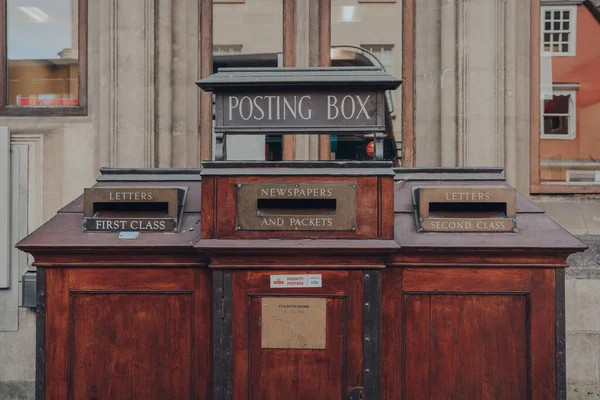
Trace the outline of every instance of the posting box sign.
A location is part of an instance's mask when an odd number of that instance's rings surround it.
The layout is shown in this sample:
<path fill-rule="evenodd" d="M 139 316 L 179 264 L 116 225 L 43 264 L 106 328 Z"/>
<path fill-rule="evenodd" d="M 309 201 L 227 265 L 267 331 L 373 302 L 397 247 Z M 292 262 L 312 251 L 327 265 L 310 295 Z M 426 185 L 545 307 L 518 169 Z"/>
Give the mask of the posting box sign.
<path fill-rule="evenodd" d="M 97 187 L 84 190 L 84 213 L 83 230 L 89 232 L 149 231 L 166 232 L 177 231 L 183 210 L 187 188 L 167 187 L 159 188 L 125 187 Z"/>
<path fill-rule="evenodd" d="M 516 219 L 516 192 L 514 188 L 483 186 L 452 186 L 448 187 L 423 187 L 415 188 L 414 201 L 417 213 L 417 231 L 422 232 L 517 232 Z"/>
<path fill-rule="evenodd" d="M 385 108 L 385 99 L 383 92 L 371 91 L 338 91 L 332 92 L 321 91 L 309 92 L 253 92 L 217 93 L 215 127 L 215 132 L 234 133 L 274 133 L 291 132 L 314 133 L 334 132 L 338 133 L 349 132 L 385 132 L 384 112 Z"/>
<path fill-rule="evenodd" d="M 237 184 L 237 211 L 236 226 L 237 230 L 262 231 L 356 231 L 356 184 L 271 184 Z"/>

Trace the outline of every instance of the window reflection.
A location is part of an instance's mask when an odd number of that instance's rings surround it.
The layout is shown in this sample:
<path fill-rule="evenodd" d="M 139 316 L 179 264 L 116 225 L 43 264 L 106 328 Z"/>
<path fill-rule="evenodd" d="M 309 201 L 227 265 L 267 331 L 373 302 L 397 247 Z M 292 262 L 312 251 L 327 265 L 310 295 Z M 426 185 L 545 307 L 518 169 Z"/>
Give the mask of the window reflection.
<path fill-rule="evenodd" d="M 7 102 L 8 106 L 33 107 L 71 107 L 79 105 L 78 92 L 78 25 L 77 0 L 7 0 L 7 27 L 8 89 Z"/>
<path fill-rule="evenodd" d="M 566 6 L 542 6 L 542 34 L 541 47 L 542 55 L 541 107 L 542 119 L 540 137 L 540 181 L 564 184 L 600 184 L 600 102 L 600 49 L 596 38 L 600 37 L 600 18 L 583 4 Z"/>
<path fill-rule="evenodd" d="M 235 1 L 214 1 L 213 6 L 213 71 L 217 72 L 218 68 L 229 67 L 283 67 L 283 0 L 237 0 Z M 227 140 L 227 159 L 260 160 L 272 160 L 277 161 L 282 159 L 282 136 L 248 135 L 228 135 Z M 216 137 L 214 141 L 216 147 L 222 146 L 222 137 Z"/>
<path fill-rule="evenodd" d="M 402 1 L 368 2 L 357 0 L 331 0 L 331 66 L 375 66 L 380 67 L 393 76 L 401 77 L 402 53 Z M 384 158 L 390 160 L 397 159 L 401 145 L 401 122 L 400 118 L 401 90 L 387 92 L 386 137 L 384 143 Z M 362 137 L 331 135 L 331 151 L 332 159 L 345 160 L 367 160 L 372 158 L 367 152 L 367 147 L 373 139 L 372 135 L 366 134 Z"/>

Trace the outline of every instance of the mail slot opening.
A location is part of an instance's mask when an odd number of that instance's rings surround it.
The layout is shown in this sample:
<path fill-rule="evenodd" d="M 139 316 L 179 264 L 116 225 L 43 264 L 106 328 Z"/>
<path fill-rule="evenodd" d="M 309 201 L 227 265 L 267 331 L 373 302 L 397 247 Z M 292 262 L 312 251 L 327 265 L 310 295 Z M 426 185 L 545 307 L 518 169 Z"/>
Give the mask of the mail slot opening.
<path fill-rule="evenodd" d="M 506 203 L 496 202 L 483 203 L 463 202 L 454 202 L 450 203 L 438 202 L 431 202 L 429 205 L 429 213 L 430 217 L 446 218 L 455 217 L 506 217 L 507 211 Z"/>
<path fill-rule="evenodd" d="M 337 200 L 335 199 L 261 199 L 260 197 L 257 201 L 257 215 L 261 216 L 274 215 L 336 215 Z"/>
<path fill-rule="evenodd" d="M 168 202 L 98 202 L 93 205 L 94 217 L 100 217 L 121 216 L 125 214 L 132 217 L 153 217 L 157 218 L 162 217 L 166 217 L 169 215 L 168 211 Z"/>

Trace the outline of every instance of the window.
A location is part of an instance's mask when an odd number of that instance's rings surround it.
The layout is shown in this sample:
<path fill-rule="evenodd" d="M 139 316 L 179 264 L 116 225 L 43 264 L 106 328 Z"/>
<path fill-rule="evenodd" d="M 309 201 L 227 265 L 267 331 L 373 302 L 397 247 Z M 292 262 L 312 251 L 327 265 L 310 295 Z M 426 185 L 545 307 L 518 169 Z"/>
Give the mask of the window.
<path fill-rule="evenodd" d="M 577 10 L 577 6 L 546 6 L 542 8 L 542 23 L 543 35 L 542 40 L 544 52 L 548 52 L 554 55 L 560 55 L 571 56 L 575 55 L 576 20 Z"/>
<path fill-rule="evenodd" d="M 395 66 L 394 45 L 366 45 L 362 44 L 361 47 L 374 55 L 382 64 L 386 72 L 393 75 L 395 74 Z"/>
<path fill-rule="evenodd" d="M 87 0 L 0 0 L 0 4 L 5 20 L 0 22 L 6 28 L 6 35 L 0 36 L 0 71 L 6 71 L 0 78 L 0 115 L 85 115 L 87 102 L 86 94 L 87 14 Z"/>
<path fill-rule="evenodd" d="M 576 183 L 591 183 L 600 184 L 600 171 L 586 170 L 567 170 L 567 182 Z"/>
<path fill-rule="evenodd" d="M 575 139 L 576 135 L 576 111 L 575 101 L 576 91 L 554 90 L 552 99 L 548 100 L 544 100 L 543 105 L 542 133 L 541 135 L 542 139 Z"/>
<path fill-rule="evenodd" d="M 571 194 L 600 193 L 600 183 L 598 177 L 600 170 L 600 134 L 597 117 L 600 113 L 600 99 L 597 88 L 598 74 L 593 72 L 600 69 L 600 47 L 594 45 L 595 36 L 591 34 L 581 34 L 589 28 L 597 29 L 600 19 L 596 11 L 578 1 L 578 5 L 553 5 L 540 7 L 539 12 L 531 13 L 531 29 L 540 33 L 540 41 L 534 40 L 530 41 L 531 49 L 532 81 L 531 110 L 539 109 L 538 116 L 532 111 L 530 122 L 531 136 L 530 190 L 532 194 Z M 581 31 L 577 39 L 581 44 L 576 55 L 575 47 L 577 23 Z"/>

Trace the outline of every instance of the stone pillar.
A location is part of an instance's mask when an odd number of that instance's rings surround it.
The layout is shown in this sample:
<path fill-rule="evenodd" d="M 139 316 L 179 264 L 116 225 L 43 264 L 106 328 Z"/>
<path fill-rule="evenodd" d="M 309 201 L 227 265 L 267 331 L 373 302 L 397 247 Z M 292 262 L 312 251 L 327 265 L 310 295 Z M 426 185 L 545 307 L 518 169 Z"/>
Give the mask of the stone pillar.
<path fill-rule="evenodd" d="M 190 33 L 198 32 L 198 2 L 191 0 L 106 0 L 99 5 L 100 11 L 100 98 L 99 139 L 100 166 L 123 167 L 195 167 L 199 166 L 197 118 L 197 94 L 194 82 L 197 78 L 197 56 L 198 36 Z"/>
<path fill-rule="evenodd" d="M 517 179 L 518 164 L 526 161 L 519 150 L 528 138 L 528 104 L 529 98 L 528 69 L 529 6 L 517 0 L 426 0 L 417 2 L 416 19 L 416 153 L 418 166 L 503 166 L 509 183 L 516 185 L 523 179 Z"/>
<path fill-rule="evenodd" d="M 319 45 L 320 45 L 319 25 L 320 13 L 319 0 L 296 0 L 295 4 L 296 8 L 295 10 L 296 24 L 295 51 L 296 67 L 318 67 L 320 63 Z M 319 142 L 318 135 L 296 135 L 296 160 L 319 160 Z"/>

